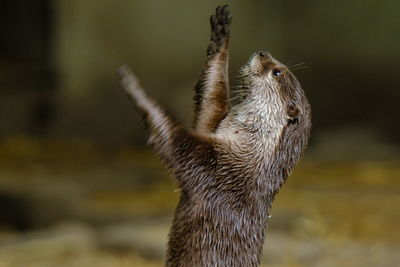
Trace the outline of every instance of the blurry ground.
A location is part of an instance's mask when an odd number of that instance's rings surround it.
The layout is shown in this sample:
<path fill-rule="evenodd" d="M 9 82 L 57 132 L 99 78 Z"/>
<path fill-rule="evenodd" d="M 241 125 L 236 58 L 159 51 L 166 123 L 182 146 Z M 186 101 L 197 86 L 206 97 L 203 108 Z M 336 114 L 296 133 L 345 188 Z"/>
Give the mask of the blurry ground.
<path fill-rule="evenodd" d="M 172 178 L 168 177 L 161 165 L 149 151 L 137 151 L 128 149 L 110 150 L 79 142 L 39 141 L 23 138 L 16 138 L 0 141 L 0 266 L 161 266 L 165 248 L 166 237 L 178 196 Z M 317 163 L 305 160 L 295 170 L 275 201 L 262 259 L 263 264 L 270 266 L 396 266 L 400 260 L 400 178 L 400 167 L 398 163 L 365 162 L 351 163 Z"/>

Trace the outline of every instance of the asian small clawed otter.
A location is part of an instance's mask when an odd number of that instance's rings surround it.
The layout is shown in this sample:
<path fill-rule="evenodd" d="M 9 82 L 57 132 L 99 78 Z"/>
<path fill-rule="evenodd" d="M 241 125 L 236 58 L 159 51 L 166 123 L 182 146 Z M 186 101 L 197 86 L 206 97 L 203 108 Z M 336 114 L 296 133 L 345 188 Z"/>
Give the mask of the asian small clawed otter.
<path fill-rule="evenodd" d="M 125 66 L 120 69 L 121 84 L 138 108 L 145 116 L 145 122 L 149 130 L 149 143 L 171 172 L 175 175 L 181 190 L 181 196 L 175 214 L 169 237 L 166 266 L 258 266 L 262 249 L 269 211 L 274 197 L 299 159 L 308 141 L 310 129 L 310 107 L 300 84 L 290 70 L 266 52 L 258 52 L 253 54 L 241 70 L 242 80 L 241 100 L 231 108 L 229 101 L 228 66 L 228 51 L 231 17 L 227 6 L 216 8 L 216 14 L 211 17 L 211 40 L 208 47 L 206 63 L 194 90 L 194 124 L 191 130 L 186 129 L 169 117 L 159 105 L 143 91 L 135 77 Z"/>

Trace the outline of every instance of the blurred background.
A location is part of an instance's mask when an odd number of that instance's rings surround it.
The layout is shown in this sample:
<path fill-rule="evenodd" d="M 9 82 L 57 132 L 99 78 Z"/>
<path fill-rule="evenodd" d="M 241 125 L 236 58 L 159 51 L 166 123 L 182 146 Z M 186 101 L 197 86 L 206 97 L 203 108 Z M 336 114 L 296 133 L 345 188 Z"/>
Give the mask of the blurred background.
<path fill-rule="evenodd" d="M 304 64 L 295 73 L 302 84 L 312 105 L 313 127 L 309 149 L 275 200 L 261 263 L 270 266 L 395 266 L 400 260 L 400 164 L 400 124 L 396 123 L 400 96 L 399 84 L 400 44 L 400 2 L 393 0 L 280 1 L 258 0 L 237 1 L 131 0 L 112 1 L 108 0 L 4 0 L 0 10 L 0 266 L 161 266 L 165 251 L 166 238 L 173 211 L 179 197 L 173 180 L 146 146 L 146 136 L 139 116 L 119 88 L 115 72 L 120 65 L 127 64 L 135 71 L 145 88 L 177 118 L 189 127 L 191 119 L 192 89 L 204 62 L 209 35 L 209 18 L 217 5 L 229 4 L 234 17 L 231 38 L 230 76 L 232 85 L 238 84 L 238 70 L 252 53 L 259 50 L 268 50 L 276 58 L 287 65 Z"/>

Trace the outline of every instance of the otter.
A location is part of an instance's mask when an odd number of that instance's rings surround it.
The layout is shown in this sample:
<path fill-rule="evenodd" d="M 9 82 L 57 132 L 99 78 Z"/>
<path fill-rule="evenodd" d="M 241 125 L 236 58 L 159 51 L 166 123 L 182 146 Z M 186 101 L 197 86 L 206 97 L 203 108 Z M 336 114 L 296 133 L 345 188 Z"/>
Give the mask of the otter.
<path fill-rule="evenodd" d="M 231 16 L 227 6 L 219 6 L 211 17 L 211 39 L 207 49 L 207 57 L 204 68 L 194 88 L 194 121 L 192 129 L 186 129 L 170 117 L 156 101 L 147 95 L 132 72 L 126 67 L 122 67 L 119 71 L 121 86 L 143 114 L 149 133 L 148 142 L 170 171 L 176 178 L 181 191 L 180 200 L 175 212 L 172 226 L 170 230 L 166 262 L 166 266 L 259 266 L 267 221 L 274 198 L 306 147 L 310 132 L 310 106 L 299 82 L 287 67 L 272 57 L 268 52 L 262 51 L 253 54 L 241 69 L 242 83 L 239 102 L 231 106 L 229 99 L 228 66 Z"/>

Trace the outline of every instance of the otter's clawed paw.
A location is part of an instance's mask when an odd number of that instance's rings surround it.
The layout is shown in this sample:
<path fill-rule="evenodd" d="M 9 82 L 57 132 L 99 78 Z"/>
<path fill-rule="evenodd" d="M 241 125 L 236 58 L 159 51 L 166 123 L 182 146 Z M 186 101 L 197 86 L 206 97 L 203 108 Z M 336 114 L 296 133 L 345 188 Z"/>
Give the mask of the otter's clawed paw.
<path fill-rule="evenodd" d="M 208 48 L 208 55 L 211 55 L 215 53 L 218 53 L 222 46 L 228 41 L 230 30 L 230 26 L 232 19 L 228 6 L 224 5 L 225 6 L 218 6 L 216 9 L 216 13 L 210 17 L 211 29 L 211 40 L 210 44 Z"/>

